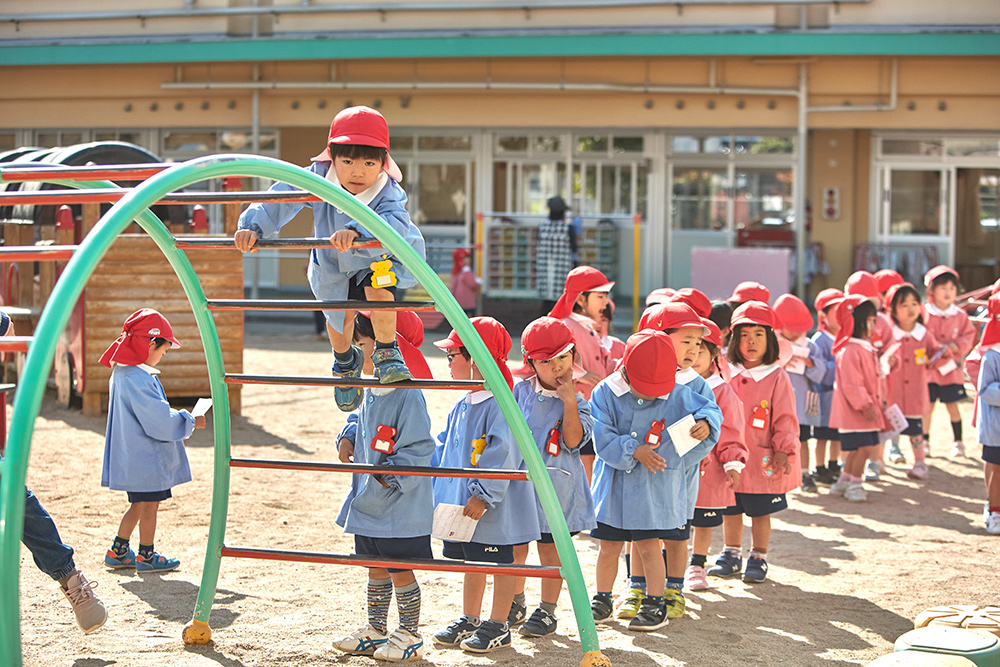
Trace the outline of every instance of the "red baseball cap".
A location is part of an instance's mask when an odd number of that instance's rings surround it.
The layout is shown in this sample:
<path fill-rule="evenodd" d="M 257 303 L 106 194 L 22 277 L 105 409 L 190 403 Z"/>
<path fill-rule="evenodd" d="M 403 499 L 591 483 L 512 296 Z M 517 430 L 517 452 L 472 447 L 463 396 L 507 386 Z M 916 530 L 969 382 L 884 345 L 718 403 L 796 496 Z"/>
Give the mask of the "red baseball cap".
<path fill-rule="evenodd" d="M 676 380 L 677 358 L 673 343 L 669 336 L 661 331 L 643 330 L 627 338 L 622 364 L 626 372 L 628 384 L 638 392 L 647 396 L 663 396 L 670 393 L 675 388 Z"/>
<path fill-rule="evenodd" d="M 736 286 L 731 296 L 726 300 L 730 302 L 744 303 L 750 301 L 760 301 L 766 304 L 770 301 L 770 292 L 768 288 L 759 282 L 753 281 L 743 281 Z"/>
<path fill-rule="evenodd" d="M 668 287 L 655 289 L 648 294 L 645 301 L 646 307 L 656 304 L 662 303 L 670 299 L 676 292 L 676 291 Z"/>
<path fill-rule="evenodd" d="M 323 152 L 312 158 L 313 162 L 332 160 L 328 144 L 347 144 L 371 146 L 383 148 L 387 151 L 386 161 L 383 170 L 397 182 L 403 181 L 401 170 L 388 153 L 389 149 L 389 131 L 385 118 L 377 110 L 364 106 L 355 106 L 341 110 L 334 118 L 331 124 L 327 145 Z"/>
<path fill-rule="evenodd" d="M 685 327 L 699 327 L 703 329 L 703 335 L 708 335 L 709 331 L 702 318 L 688 304 L 678 301 L 670 301 L 647 308 L 641 317 L 639 325 L 640 330 L 645 329 L 651 329 L 661 331 L 668 329 L 677 329 Z"/>
<path fill-rule="evenodd" d="M 675 301 L 679 301 L 687 304 L 702 318 L 708 317 L 711 313 L 712 307 L 711 300 L 702 292 L 693 288 L 687 287 L 676 291 L 676 293 L 668 300 Z"/>
<path fill-rule="evenodd" d="M 173 335 L 171 326 L 165 317 L 154 309 L 141 309 L 128 317 L 123 325 L 122 333 L 105 352 L 99 362 L 108 367 L 115 363 L 127 365 L 136 365 L 144 363 L 149 357 L 149 343 L 155 338 L 162 338 L 171 342 L 171 348 L 181 348 L 180 344 Z"/>
<path fill-rule="evenodd" d="M 504 377 L 510 389 L 514 385 L 510 369 L 507 363 L 507 356 L 510 350 L 512 342 L 509 334 L 500 322 L 491 317 L 472 317 L 470 321 L 490 353 Z M 465 346 L 453 329 L 447 338 L 432 342 L 435 346 L 441 349 L 453 349 Z"/>
<path fill-rule="evenodd" d="M 735 328 L 738 324 L 747 324 L 765 326 L 775 328 L 775 320 L 774 311 L 765 303 L 760 301 L 752 300 L 741 304 L 733 313 L 731 321 L 731 327 Z"/>
<path fill-rule="evenodd" d="M 572 332 L 563 321 L 546 316 L 537 319 L 528 324 L 521 335 L 521 351 L 526 364 L 528 360 L 546 361 L 564 354 L 574 346 L 574 340 Z"/>
<path fill-rule="evenodd" d="M 711 343 L 719 347 L 722 347 L 722 336 L 720 327 L 712 320 L 703 317 L 702 322 L 705 328 L 708 329 L 708 333 L 703 336 L 703 340 Z"/>
<path fill-rule="evenodd" d="M 904 282 L 903 277 L 896 271 L 892 269 L 881 269 L 873 274 L 876 280 L 877 287 L 880 293 L 886 293 L 888 289 L 894 285 L 900 284 Z"/>
<path fill-rule="evenodd" d="M 823 311 L 832 305 L 838 304 L 846 296 L 841 290 L 834 288 L 827 288 L 820 291 L 815 298 L 814 303 L 817 312 Z"/>
<path fill-rule="evenodd" d="M 924 283 L 925 287 L 929 287 L 933 281 L 942 276 L 949 274 L 953 275 L 956 283 L 959 281 L 959 275 L 957 271 L 945 265 L 938 265 L 928 270 L 924 277 Z"/>
<path fill-rule="evenodd" d="M 859 295 L 876 300 L 880 298 L 880 294 L 877 281 L 874 275 L 862 269 L 851 274 L 846 282 L 844 292 L 846 296 Z"/>
<path fill-rule="evenodd" d="M 980 342 L 980 346 L 991 346 L 1000 343 L 1000 295 L 994 294 L 988 299 L 987 306 L 988 320 L 984 327 L 982 338 Z"/>
<path fill-rule="evenodd" d="M 605 275 L 599 270 L 590 266 L 580 266 L 571 270 L 567 276 L 563 294 L 547 316 L 557 319 L 563 319 L 572 313 L 573 307 L 579 294 L 586 292 L 608 292 L 614 287 L 615 281 L 608 281 Z"/>
<path fill-rule="evenodd" d="M 815 325 L 812 315 L 804 302 L 793 294 L 782 294 L 775 302 L 773 309 L 777 324 L 781 327 L 796 332 L 806 332 L 812 329 Z"/>

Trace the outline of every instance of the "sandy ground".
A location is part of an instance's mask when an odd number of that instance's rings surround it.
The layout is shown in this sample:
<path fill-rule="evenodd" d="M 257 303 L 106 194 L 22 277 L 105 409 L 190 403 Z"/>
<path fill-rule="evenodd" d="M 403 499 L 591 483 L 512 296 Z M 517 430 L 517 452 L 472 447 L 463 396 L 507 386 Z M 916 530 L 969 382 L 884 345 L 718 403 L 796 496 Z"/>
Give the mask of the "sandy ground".
<path fill-rule="evenodd" d="M 999 587 L 993 573 L 1000 539 L 984 534 L 981 516 L 984 495 L 979 447 L 966 438 L 972 459 L 949 461 L 950 429 L 942 409 L 934 426 L 930 480 L 924 484 L 907 480 L 904 467 L 890 467 L 882 482 L 871 487 L 869 503 L 854 504 L 826 495 L 791 494 L 789 509 L 775 516 L 768 582 L 754 586 L 735 581 L 717 581 L 709 591 L 687 593 L 689 615 L 652 634 L 634 634 L 617 622 L 597 627 L 602 651 L 616 665 L 862 665 L 892 650 L 892 644 L 922 609 L 939 604 L 996 604 Z M 58 408 L 48 396 L 36 425 L 27 482 L 56 520 L 65 541 L 75 547 L 77 563 L 93 581 L 111 613 L 107 625 L 95 634 L 83 636 L 56 584 L 36 569 L 26 549 L 21 554 L 21 623 L 24 665 L 88 667 L 327 665 L 372 665 L 370 658 L 345 656 L 331 648 L 331 640 L 365 622 L 364 569 L 225 558 L 211 617 L 214 641 L 207 646 L 184 647 L 180 632 L 192 616 L 202 573 L 210 514 L 213 457 L 211 428 L 196 433 L 187 446 L 195 481 L 177 487 L 160 512 L 156 548 L 183 561 L 179 572 L 149 576 L 105 571 L 101 561 L 127 505 L 123 494 L 99 486 L 105 420 Z M 226 542 L 230 545 L 350 553 L 354 542 L 333 523 L 349 480 L 342 474 L 237 470 L 233 471 Z M 330 388 L 245 386 L 244 416 L 233 419 L 233 456 L 336 461 L 334 437 L 346 419 L 335 407 Z M 482 656 L 431 647 L 424 660 L 432 665 L 578 665 L 582 655 L 567 593 L 560 600 L 558 633 L 546 639 L 514 638 L 513 648 Z M 249 335 L 244 364 L 247 373 L 323 375 L 331 363 L 329 348 L 310 334 Z M 422 627 L 426 638 L 460 613 L 461 575 L 418 572 L 423 591 Z M 597 545 L 584 535 L 575 540 L 587 584 L 592 587 Z M 442 426 L 454 392 L 428 392 L 435 427 Z M 430 353 L 435 376 L 447 378 L 443 354 Z M 537 602 L 538 583 L 528 580 L 528 605 Z M 721 530 L 716 530 L 713 553 L 721 546 Z"/>

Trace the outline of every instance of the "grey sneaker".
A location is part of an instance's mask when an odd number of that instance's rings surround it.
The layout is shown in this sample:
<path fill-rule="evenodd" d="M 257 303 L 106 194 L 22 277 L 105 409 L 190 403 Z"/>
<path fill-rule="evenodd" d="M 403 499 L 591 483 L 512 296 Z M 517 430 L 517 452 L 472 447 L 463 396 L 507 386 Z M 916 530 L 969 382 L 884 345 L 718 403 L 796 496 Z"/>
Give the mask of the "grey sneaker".
<path fill-rule="evenodd" d="M 829 490 L 829 494 L 843 496 L 847 489 L 851 483 L 842 472 L 840 477 L 831 486 Z"/>
<path fill-rule="evenodd" d="M 491 620 L 487 620 L 482 623 L 472 636 L 461 642 L 460 646 L 463 650 L 476 653 L 486 653 L 500 648 L 511 647 L 511 633 L 506 623 L 501 623 Z"/>
<path fill-rule="evenodd" d="M 376 348 L 371 357 L 375 366 L 375 374 L 381 384 L 390 384 L 413 379 L 412 375 L 407 368 L 398 347 L 388 348 Z"/>
<path fill-rule="evenodd" d="M 809 472 L 803 471 L 802 474 L 801 491 L 808 493 L 818 493 L 818 488 L 815 481 Z"/>
<path fill-rule="evenodd" d="M 433 641 L 437 644 L 448 646 L 456 646 L 473 635 L 482 623 L 478 620 L 474 621 L 464 614 L 463 616 L 451 623 L 448 627 L 432 636 Z"/>
<path fill-rule="evenodd" d="M 530 618 L 524 623 L 519 632 L 522 636 L 531 637 L 540 637 L 555 633 L 557 626 L 557 621 L 556 617 L 540 607 L 535 609 Z"/>
<path fill-rule="evenodd" d="M 361 377 L 363 362 L 363 356 L 361 348 L 351 345 L 352 363 L 342 364 L 336 360 L 331 370 L 334 377 L 355 378 Z M 338 408 L 345 412 L 352 412 L 360 406 L 362 399 L 362 389 L 358 387 L 334 387 L 335 400 Z"/>
<path fill-rule="evenodd" d="M 97 582 L 89 582 L 82 572 L 77 571 L 66 580 L 63 593 L 72 606 L 78 625 L 86 635 L 96 631 L 104 625 L 108 616 L 106 607 L 93 590 L 97 587 Z"/>

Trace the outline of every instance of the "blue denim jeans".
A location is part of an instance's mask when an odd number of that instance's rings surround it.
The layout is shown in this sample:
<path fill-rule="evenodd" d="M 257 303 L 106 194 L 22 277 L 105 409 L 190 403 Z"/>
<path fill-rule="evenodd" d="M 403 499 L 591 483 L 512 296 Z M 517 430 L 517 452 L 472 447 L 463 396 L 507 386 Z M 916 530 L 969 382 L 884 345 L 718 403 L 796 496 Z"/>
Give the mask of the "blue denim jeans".
<path fill-rule="evenodd" d="M 32 554 L 36 567 L 57 581 L 69 575 L 76 569 L 73 558 L 74 550 L 62 542 L 55 523 L 31 491 L 26 489 L 26 493 L 22 542 Z"/>

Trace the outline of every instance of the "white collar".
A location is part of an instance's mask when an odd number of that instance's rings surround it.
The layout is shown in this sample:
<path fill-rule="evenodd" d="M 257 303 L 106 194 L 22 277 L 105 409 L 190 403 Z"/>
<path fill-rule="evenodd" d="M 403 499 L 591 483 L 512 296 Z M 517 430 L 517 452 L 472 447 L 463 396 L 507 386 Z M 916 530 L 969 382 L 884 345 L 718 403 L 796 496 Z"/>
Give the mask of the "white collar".
<path fill-rule="evenodd" d="M 705 380 L 709 387 L 714 390 L 717 387 L 725 383 L 725 381 L 723 377 L 717 373 L 715 373 Z"/>
<path fill-rule="evenodd" d="M 569 318 L 580 324 L 590 331 L 594 332 L 594 321 L 589 317 L 585 315 L 574 312 L 570 312 Z"/>
<path fill-rule="evenodd" d="M 990 346 L 986 348 L 987 351 L 992 350 L 998 352 L 1000 352 L 1000 343 L 998 343 Z"/>
<path fill-rule="evenodd" d="M 894 340 L 900 340 L 907 337 L 913 338 L 918 341 L 922 341 L 927 332 L 926 327 L 918 322 L 912 331 L 904 331 L 897 325 L 893 323 L 892 332 Z"/>
<path fill-rule="evenodd" d="M 385 186 L 388 180 L 388 176 L 384 170 L 380 171 L 375 183 L 370 187 L 354 196 L 362 203 L 367 206 L 378 194 Z M 333 162 L 332 162 L 325 178 L 338 187 L 342 187 L 336 175 Z"/>
<path fill-rule="evenodd" d="M 465 399 L 469 404 L 475 405 L 483 402 L 493 397 L 492 391 L 484 390 L 478 390 L 469 392 Z"/>
<path fill-rule="evenodd" d="M 160 374 L 161 372 L 160 370 L 154 367 L 148 365 L 144 363 L 136 365 L 137 367 L 143 370 L 149 374 L 149 375 L 154 376 Z"/>
<path fill-rule="evenodd" d="M 625 381 L 620 370 L 608 376 L 603 382 L 607 383 L 612 392 L 619 397 L 624 395 L 630 393 L 630 387 Z M 667 399 L 670 394 L 668 393 L 654 398 Z"/>
<path fill-rule="evenodd" d="M 538 379 L 537 375 L 533 375 L 526 379 L 531 385 L 533 389 L 538 395 L 546 397 L 558 397 L 558 394 L 556 390 L 550 390 L 542 387 Z"/>
<path fill-rule="evenodd" d="M 676 382 L 680 384 L 686 385 L 693 381 L 696 377 L 702 377 L 691 367 L 686 368 L 688 369 L 677 370 L 675 377 Z"/>
<path fill-rule="evenodd" d="M 938 307 L 931 300 L 925 303 L 925 307 L 929 314 L 942 317 L 948 317 L 953 316 L 959 313 L 961 311 L 953 302 L 948 308 L 943 310 Z"/>
<path fill-rule="evenodd" d="M 377 387 L 373 386 L 368 388 L 373 395 L 381 397 L 386 395 L 392 391 L 396 390 L 396 387 L 388 386 L 379 386 Z"/>
<path fill-rule="evenodd" d="M 732 369 L 734 375 L 747 375 L 758 382 L 765 378 L 772 373 L 781 367 L 776 363 L 763 365 L 748 369 L 739 364 L 733 365 Z"/>
<path fill-rule="evenodd" d="M 873 352 L 875 351 L 875 347 L 870 341 L 858 338 L 852 337 L 847 342 L 852 342 L 859 345 L 869 351 Z"/>

